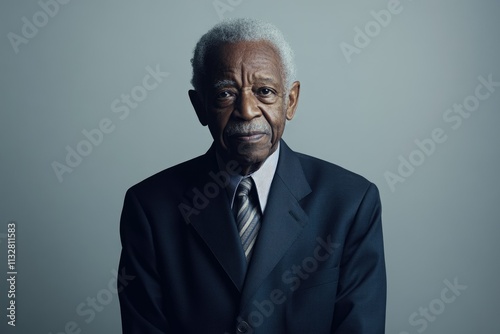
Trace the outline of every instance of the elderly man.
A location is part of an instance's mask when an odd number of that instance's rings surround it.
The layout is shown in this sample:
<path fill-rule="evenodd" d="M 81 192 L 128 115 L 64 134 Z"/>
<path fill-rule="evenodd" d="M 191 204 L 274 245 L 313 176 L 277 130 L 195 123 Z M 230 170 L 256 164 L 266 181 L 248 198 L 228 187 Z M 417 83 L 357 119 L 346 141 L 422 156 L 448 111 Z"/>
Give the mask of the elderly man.
<path fill-rule="evenodd" d="M 330 163 L 292 151 L 281 138 L 287 121 L 294 117 L 299 97 L 300 83 L 296 81 L 292 51 L 280 32 L 272 25 L 249 19 L 223 21 L 205 34 L 196 45 L 192 61 L 194 90 L 189 90 L 189 96 L 200 123 L 209 127 L 214 143 L 204 155 L 165 170 L 133 186 L 126 194 L 121 221 L 122 254 L 119 268 L 136 277 L 120 293 L 123 333 L 211 333 L 319 334 L 326 333 L 384 333 L 386 293 L 386 283 L 379 194 L 376 187 L 364 178 Z"/>

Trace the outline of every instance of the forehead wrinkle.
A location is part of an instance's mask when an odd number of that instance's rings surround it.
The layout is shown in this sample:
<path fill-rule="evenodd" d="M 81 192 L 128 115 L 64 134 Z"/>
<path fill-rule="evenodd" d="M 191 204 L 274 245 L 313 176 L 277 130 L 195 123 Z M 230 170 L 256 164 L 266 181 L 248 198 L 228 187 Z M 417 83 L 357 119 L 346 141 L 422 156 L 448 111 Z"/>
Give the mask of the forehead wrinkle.
<path fill-rule="evenodd" d="M 267 76 L 262 76 L 256 75 L 254 81 L 260 83 L 277 84 L 277 80 Z"/>
<path fill-rule="evenodd" d="M 242 66 L 240 74 L 242 79 L 245 84 L 243 85 L 266 84 L 279 85 L 280 79 L 279 73 L 274 73 L 274 67 L 267 64 L 269 66 L 264 66 L 257 68 L 250 66 L 246 67 Z"/>

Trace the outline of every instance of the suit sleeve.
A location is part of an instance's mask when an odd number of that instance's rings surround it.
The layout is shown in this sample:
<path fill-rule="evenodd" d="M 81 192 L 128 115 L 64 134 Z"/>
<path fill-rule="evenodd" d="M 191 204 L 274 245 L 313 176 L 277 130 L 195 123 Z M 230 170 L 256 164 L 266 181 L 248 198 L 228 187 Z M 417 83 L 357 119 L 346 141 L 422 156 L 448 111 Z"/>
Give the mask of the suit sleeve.
<path fill-rule="evenodd" d="M 386 276 L 383 243 L 381 219 L 381 206 L 379 194 L 375 185 L 371 184 L 368 188 L 359 206 L 346 238 L 343 255 L 341 261 L 339 283 L 332 327 L 332 333 L 369 334 L 383 334 L 385 330 L 386 292 Z"/>
<path fill-rule="evenodd" d="M 118 287 L 122 321 L 122 329 L 124 334 L 161 334 L 170 333 L 166 319 L 163 305 L 162 292 L 156 261 L 152 232 L 148 219 L 141 205 L 133 192 L 129 190 L 125 197 L 120 224 L 120 233 L 122 245 L 122 249 L 119 267 L 119 273 L 124 272 L 133 277 L 126 286 Z"/>

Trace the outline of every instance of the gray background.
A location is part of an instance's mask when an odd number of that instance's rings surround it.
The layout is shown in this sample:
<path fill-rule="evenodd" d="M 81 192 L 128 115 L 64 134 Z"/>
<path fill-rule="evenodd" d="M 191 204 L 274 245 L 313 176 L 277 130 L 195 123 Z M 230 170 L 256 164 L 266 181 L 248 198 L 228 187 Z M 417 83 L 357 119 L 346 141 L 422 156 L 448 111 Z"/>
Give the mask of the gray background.
<path fill-rule="evenodd" d="M 282 29 L 295 50 L 302 90 L 296 118 L 288 124 L 284 138 L 293 149 L 330 161 L 361 174 L 378 185 L 382 197 L 388 284 L 387 333 L 500 333 L 500 304 L 498 245 L 500 204 L 499 87 L 456 129 L 442 119 L 446 110 L 475 92 L 479 75 L 500 82 L 500 3 L 496 1 L 447 1 L 401 0 L 402 11 L 348 62 L 339 45 L 343 42 L 354 45 L 355 30 L 374 20 L 369 12 L 386 9 L 389 1 L 280 1 L 220 0 L 230 6 L 223 17 L 254 17 L 270 21 Z M 77 306 L 105 291 L 119 260 L 119 218 L 125 189 L 151 174 L 205 152 L 211 141 L 208 131 L 199 125 L 188 99 L 191 52 L 198 37 L 221 19 L 211 1 L 73 1 L 63 5 L 16 53 L 7 36 L 10 32 L 22 36 L 23 16 L 31 22 L 41 8 L 39 2 L 6 0 L 0 3 L 1 93 L 0 150 L 0 228 L 1 269 L 6 274 L 6 223 L 17 220 L 18 273 L 17 282 L 17 327 L 6 326 L 6 280 L 0 280 L 1 332 L 34 333 L 61 333 L 68 322 L 75 321 L 83 333 L 120 333 L 119 303 L 115 293 L 90 322 L 76 312 Z M 64 163 L 67 144 L 73 148 L 84 138 L 81 131 L 96 128 L 103 118 L 109 118 L 116 127 L 60 183 L 51 166 L 54 161 Z M 413 141 L 429 138 L 434 128 L 442 128 L 447 137 L 403 183 L 397 183 L 393 192 L 383 174 L 397 171 L 400 155 L 406 158 L 418 148 Z M 148 65 L 171 74 L 122 120 L 111 109 L 111 102 L 141 84 Z M 410 314 L 432 305 L 439 314 L 426 327 L 409 323 Z M 446 279 L 467 286 L 452 303 L 438 302 Z"/>

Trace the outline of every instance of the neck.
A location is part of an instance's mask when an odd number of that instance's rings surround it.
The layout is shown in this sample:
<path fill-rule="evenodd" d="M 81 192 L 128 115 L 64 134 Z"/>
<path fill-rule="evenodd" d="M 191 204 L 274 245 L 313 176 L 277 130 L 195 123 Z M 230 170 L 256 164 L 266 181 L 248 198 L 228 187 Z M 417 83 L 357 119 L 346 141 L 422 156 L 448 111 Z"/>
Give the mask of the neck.
<path fill-rule="evenodd" d="M 263 164 L 265 161 L 264 159 L 264 161 L 257 163 L 249 165 L 244 165 L 240 164 L 241 170 L 240 175 L 245 176 L 253 173 L 259 169 Z"/>

